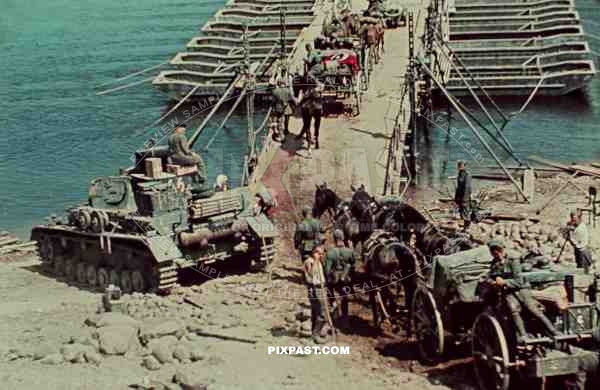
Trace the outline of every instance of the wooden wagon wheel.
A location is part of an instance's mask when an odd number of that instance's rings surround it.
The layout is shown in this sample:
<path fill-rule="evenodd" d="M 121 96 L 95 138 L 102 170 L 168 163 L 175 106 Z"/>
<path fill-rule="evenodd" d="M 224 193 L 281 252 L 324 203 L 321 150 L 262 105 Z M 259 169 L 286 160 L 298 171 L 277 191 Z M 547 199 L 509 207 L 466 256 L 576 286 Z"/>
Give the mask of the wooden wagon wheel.
<path fill-rule="evenodd" d="M 442 319 L 434 298 L 427 288 L 421 286 L 416 289 L 412 304 L 412 322 L 415 336 L 416 336 L 419 353 L 423 362 L 427 364 L 434 364 L 440 359 L 444 352 L 444 331 Z"/>
<path fill-rule="evenodd" d="M 501 326 L 496 318 L 487 313 L 482 313 L 476 318 L 472 332 L 472 353 L 474 360 L 474 365 L 477 381 L 481 389 L 488 390 L 508 390 L 510 377 L 509 368 L 509 354 L 508 345 Z"/>

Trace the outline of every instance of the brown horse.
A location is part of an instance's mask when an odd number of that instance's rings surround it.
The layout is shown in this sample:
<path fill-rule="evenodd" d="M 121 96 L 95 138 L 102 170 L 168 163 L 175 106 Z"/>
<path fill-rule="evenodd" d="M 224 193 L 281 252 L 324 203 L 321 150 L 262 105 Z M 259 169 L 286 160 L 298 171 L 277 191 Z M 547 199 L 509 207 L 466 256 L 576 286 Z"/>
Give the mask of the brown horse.
<path fill-rule="evenodd" d="M 381 57 L 384 52 L 384 35 L 385 31 L 382 19 L 378 19 L 377 23 L 370 23 L 364 24 L 361 28 L 361 32 L 362 42 L 363 46 L 369 49 L 369 55 L 373 60 L 375 64 L 379 63 Z"/>

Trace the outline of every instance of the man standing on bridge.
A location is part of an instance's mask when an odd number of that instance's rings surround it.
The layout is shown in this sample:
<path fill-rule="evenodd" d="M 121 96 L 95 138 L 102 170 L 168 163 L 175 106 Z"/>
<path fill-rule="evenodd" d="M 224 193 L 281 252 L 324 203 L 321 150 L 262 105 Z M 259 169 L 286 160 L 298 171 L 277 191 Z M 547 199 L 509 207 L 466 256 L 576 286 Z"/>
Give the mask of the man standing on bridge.
<path fill-rule="evenodd" d="M 459 211 L 460 215 L 464 222 L 464 228 L 466 231 L 469 227 L 471 222 L 471 177 L 465 167 L 465 161 L 458 161 L 457 166 L 458 171 L 455 194 L 454 199 Z"/>

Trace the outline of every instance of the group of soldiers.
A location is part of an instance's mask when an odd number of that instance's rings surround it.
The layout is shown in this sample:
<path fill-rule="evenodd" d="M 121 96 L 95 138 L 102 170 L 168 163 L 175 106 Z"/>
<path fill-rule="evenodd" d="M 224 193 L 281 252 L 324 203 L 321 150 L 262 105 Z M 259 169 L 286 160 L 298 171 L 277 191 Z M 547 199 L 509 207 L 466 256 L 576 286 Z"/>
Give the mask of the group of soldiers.
<path fill-rule="evenodd" d="M 333 234 L 334 242 L 332 246 L 326 247 L 323 227 L 320 221 L 312 216 L 311 208 L 306 208 L 302 211 L 303 221 L 297 225 L 294 240 L 294 244 L 299 253 L 303 263 L 304 277 L 308 292 L 311 310 L 311 332 L 313 339 L 316 343 L 323 343 L 328 339 L 326 324 L 333 333 L 335 329 L 334 320 L 339 322 L 340 327 L 348 327 L 348 297 L 352 290 L 351 286 L 356 264 L 356 259 L 353 249 L 346 246 L 343 231 L 336 229 Z M 336 316 L 339 310 L 341 308 L 341 315 Z M 339 307 L 337 303 L 338 299 L 341 301 Z"/>

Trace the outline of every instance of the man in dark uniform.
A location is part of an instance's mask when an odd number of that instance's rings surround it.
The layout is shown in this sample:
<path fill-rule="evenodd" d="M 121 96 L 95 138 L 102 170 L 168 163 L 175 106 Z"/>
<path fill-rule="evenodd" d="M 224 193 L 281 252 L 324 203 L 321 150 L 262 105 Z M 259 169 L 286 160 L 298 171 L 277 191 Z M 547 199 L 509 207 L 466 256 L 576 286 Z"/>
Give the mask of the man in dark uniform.
<path fill-rule="evenodd" d="M 341 319 L 342 326 L 347 326 L 348 322 L 348 296 L 352 290 L 351 285 L 355 267 L 356 260 L 354 252 L 351 248 L 346 247 L 344 239 L 344 233 L 337 228 L 334 233 L 335 246 L 327 250 L 325 265 L 325 273 L 327 277 L 328 285 L 332 289 L 331 293 L 337 293 L 341 298 Z M 330 298 L 334 301 L 333 294 Z"/>
<path fill-rule="evenodd" d="M 470 226 L 471 220 L 471 182 L 471 176 L 466 170 L 464 161 L 458 161 L 457 166 L 458 171 L 455 195 L 454 199 L 459 211 L 461 217 L 464 221 L 464 225 L 465 231 Z"/>
<path fill-rule="evenodd" d="M 518 342 L 523 342 L 527 335 L 526 329 L 521 314 L 522 307 L 525 309 L 542 323 L 550 335 L 555 336 L 560 334 L 555 328 L 551 322 L 539 308 L 538 303 L 532 295 L 528 281 L 524 278 L 521 272 L 521 264 L 519 259 L 509 258 L 505 255 L 504 246 L 500 241 L 493 240 L 488 243 L 489 251 L 493 257 L 489 273 L 485 282 L 495 288 L 504 290 L 504 297 L 517 331 L 517 338 Z"/>
<path fill-rule="evenodd" d="M 189 148 L 187 139 L 185 135 L 186 127 L 185 123 L 176 127 L 173 133 L 168 139 L 169 153 L 172 163 L 185 166 L 197 165 L 198 169 L 198 176 L 202 179 L 206 180 L 206 173 L 204 161 L 200 155 Z"/>
<path fill-rule="evenodd" d="M 302 116 L 303 126 L 298 138 L 300 138 L 305 134 L 308 148 L 310 154 L 311 144 L 314 140 L 315 149 L 319 149 L 319 134 L 321 119 L 323 113 L 322 94 L 323 87 L 320 83 L 310 89 L 303 97 L 300 104 Z M 312 138 L 311 136 L 310 125 L 314 118 L 314 133 Z"/>
<path fill-rule="evenodd" d="M 314 247 L 320 245 L 322 241 L 323 229 L 320 221 L 312 217 L 310 207 L 305 207 L 302 212 L 303 221 L 296 226 L 294 241 L 295 248 L 300 251 L 301 260 L 304 261 L 310 254 L 313 251 Z"/>

